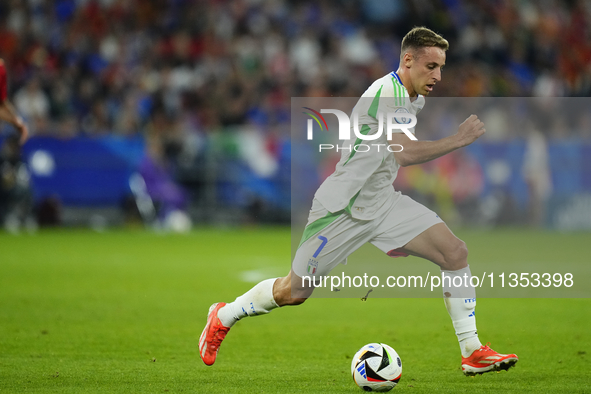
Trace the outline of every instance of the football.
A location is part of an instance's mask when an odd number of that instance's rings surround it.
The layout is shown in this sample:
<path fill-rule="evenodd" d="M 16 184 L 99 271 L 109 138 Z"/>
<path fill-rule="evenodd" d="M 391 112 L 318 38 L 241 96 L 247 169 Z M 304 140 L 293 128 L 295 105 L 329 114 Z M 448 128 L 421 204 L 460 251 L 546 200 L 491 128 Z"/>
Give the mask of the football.
<path fill-rule="evenodd" d="M 365 391 L 385 392 L 390 390 L 396 386 L 401 377 L 402 369 L 402 365 L 400 357 L 394 349 L 386 344 L 378 343 L 371 343 L 364 346 L 354 355 L 351 365 L 351 373 L 356 384 Z"/>

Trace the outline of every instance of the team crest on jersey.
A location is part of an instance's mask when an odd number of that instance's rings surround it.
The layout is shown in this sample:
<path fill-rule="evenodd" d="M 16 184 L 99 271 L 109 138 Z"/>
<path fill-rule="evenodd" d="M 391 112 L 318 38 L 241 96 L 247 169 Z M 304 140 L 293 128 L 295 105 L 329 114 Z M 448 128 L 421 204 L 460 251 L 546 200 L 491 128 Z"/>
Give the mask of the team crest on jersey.
<path fill-rule="evenodd" d="M 395 116 L 394 119 L 396 123 L 401 124 L 407 124 L 411 122 L 411 121 L 410 117 L 402 116 Z M 409 114 L 409 112 L 407 109 L 403 108 L 399 108 L 394 112 L 397 113 L 403 113 Z"/>
<path fill-rule="evenodd" d="M 310 274 L 314 274 L 316 271 L 318 267 L 318 261 L 317 261 L 313 259 L 309 259 L 307 270 L 308 273 Z"/>

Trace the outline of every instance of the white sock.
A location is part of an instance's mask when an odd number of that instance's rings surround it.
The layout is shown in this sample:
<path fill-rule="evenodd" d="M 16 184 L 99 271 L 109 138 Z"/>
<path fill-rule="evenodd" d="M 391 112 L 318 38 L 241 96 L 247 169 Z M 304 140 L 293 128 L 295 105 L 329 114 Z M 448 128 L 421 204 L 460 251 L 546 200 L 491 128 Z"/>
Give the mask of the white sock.
<path fill-rule="evenodd" d="M 479 340 L 477 333 L 475 315 L 476 299 L 474 287 L 470 286 L 471 272 L 469 266 L 462 269 L 453 271 L 445 270 L 441 270 L 442 274 L 444 301 L 449 314 L 451 318 L 459 343 L 461 351 L 463 357 L 467 357 L 482 346 Z M 460 286 L 454 286 L 453 278 L 460 277 L 462 281 Z M 456 279 L 455 285 L 460 285 L 459 279 Z M 468 286 L 464 286 L 467 282 Z"/>
<path fill-rule="evenodd" d="M 247 316 L 254 316 L 268 313 L 273 309 L 278 307 L 273 296 L 273 286 L 277 278 L 264 280 L 242 295 L 237 297 L 235 301 L 230 303 L 219 309 L 218 313 L 218 317 L 223 325 L 227 327 L 231 327 L 240 319 Z"/>

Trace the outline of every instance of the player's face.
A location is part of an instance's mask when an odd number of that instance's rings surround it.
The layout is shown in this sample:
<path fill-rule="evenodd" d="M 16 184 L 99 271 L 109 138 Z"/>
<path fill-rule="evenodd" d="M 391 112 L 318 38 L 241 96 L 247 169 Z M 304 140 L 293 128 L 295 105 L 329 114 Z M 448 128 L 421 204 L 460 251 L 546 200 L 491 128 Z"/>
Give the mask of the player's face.
<path fill-rule="evenodd" d="M 432 91 L 435 84 L 441 80 L 441 75 L 442 69 L 445 64 L 446 57 L 445 52 L 443 49 L 436 47 L 426 47 L 428 48 L 423 48 L 413 57 L 410 69 L 411 81 L 414 92 L 426 96 Z"/>

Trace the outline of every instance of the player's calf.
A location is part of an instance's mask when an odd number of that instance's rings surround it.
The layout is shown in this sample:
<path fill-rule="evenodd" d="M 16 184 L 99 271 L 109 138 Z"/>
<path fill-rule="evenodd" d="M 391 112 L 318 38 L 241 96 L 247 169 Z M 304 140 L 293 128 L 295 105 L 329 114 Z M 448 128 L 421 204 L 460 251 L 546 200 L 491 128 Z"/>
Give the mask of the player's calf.
<path fill-rule="evenodd" d="M 313 291 L 313 288 L 304 286 L 300 277 L 291 272 L 288 276 L 279 279 L 274 283 L 273 292 L 273 296 L 278 306 L 297 305 L 301 305 L 309 298 Z"/>

